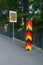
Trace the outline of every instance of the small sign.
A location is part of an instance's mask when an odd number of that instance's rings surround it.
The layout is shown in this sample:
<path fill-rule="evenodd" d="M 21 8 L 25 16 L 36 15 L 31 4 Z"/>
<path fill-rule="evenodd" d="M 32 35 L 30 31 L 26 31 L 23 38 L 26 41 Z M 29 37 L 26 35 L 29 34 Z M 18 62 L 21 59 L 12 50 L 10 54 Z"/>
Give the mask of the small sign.
<path fill-rule="evenodd" d="M 9 11 L 9 16 L 10 22 L 17 22 L 17 12 L 15 11 Z"/>

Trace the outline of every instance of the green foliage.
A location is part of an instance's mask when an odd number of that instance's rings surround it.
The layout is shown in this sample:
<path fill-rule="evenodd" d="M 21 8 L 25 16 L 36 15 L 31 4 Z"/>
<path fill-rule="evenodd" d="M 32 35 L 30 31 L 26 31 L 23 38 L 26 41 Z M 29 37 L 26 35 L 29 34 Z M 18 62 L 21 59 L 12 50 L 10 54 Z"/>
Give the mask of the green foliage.
<path fill-rule="evenodd" d="M 34 15 L 33 17 L 33 21 L 35 24 L 39 24 L 41 21 L 41 16 L 39 15 Z"/>
<path fill-rule="evenodd" d="M 30 6 L 31 4 L 33 8 L 32 9 L 33 13 L 32 11 L 33 23 L 38 24 L 39 24 L 43 23 L 43 0 L 32 0 L 34 1 L 30 1 Z M 38 8 L 40 10 L 40 14 L 38 11 L 35 15 L 35 10 L 36 12 Z"/>
<path fill-rule="evenodd" d="M 32 13 L 29 13 L 29 11 L 25 13 L 26 12 L 22 11 L 23 4 L 23 0 L 0 0 L 0 12 L 3 10 L 9 10 L 7 11 L 12 10 L 13 10 L 17 11 L 17 15 L 19 19 L 18 18 L 18 22 L 20 25 L 19 20 L 20 19 L 24 17 L 24 16 L 28 18 L 34 17 L 33 18 L 33 23 L 38 24 L 42 23 L 43 21 L 43 5 L 41 4 L 43 1 L 43 0 L 29 0 L 29 6 L 32 5 Z M 7 15 L 4 15 L 0 14 L 0 22 L 1 24 L 0 25 L 3 24 L 1 23 L 6 24 L 4 23 L 7 22 L 8 13 Z M 35 14 L 35 10 L 36 12 L 38 8 L 39 9 L 41 13 L 39 13 Z M 5 22 L 3 22 L 2 21 L 2 20 L 5 21 Z"/>

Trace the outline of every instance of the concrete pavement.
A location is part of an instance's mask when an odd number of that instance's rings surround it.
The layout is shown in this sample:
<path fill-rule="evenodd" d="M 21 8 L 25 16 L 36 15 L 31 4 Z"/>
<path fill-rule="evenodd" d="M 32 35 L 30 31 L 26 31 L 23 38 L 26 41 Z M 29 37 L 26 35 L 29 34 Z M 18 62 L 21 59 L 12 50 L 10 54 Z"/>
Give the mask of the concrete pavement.
<path fill-rule="evenodd" d="M 16 39 L 15 38 L 13 43 L 12 39 L 6 36 L 0 34 L 0 65 L 43 65 L 43 52 L 40 51 L 34 48 L 33 49 L 32 51 L 26 51 L 25 48 L 25 44 L 23 42 Z"/>

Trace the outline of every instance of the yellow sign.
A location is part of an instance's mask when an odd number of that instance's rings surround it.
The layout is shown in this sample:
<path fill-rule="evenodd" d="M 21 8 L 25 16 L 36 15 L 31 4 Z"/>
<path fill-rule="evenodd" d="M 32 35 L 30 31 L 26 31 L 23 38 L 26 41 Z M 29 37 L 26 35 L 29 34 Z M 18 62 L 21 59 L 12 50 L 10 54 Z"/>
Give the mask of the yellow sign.
<path fill-rule="evenodd" d="M 17 22 L 17 12 L 13 11 L 9 11 L 9 16 L 10 22 Z"/>

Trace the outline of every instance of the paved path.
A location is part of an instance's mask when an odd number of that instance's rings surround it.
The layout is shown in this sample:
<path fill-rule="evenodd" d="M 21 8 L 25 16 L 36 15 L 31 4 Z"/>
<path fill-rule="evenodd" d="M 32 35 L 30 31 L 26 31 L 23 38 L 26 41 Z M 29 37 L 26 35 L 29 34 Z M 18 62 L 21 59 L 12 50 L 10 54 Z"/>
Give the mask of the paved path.
<path fill-rule="evenodd" d="M 14 42 L 14 44 L 11 38 L 5 36 L 0 34 L 0 65 L 43 65 L 43 52 L 40 51 L 34 48 L 33 49 L 32 51 L 26 51 L 25 48 L 25 44 L 21 41 L 19 41 L 15 39 Z"/>

